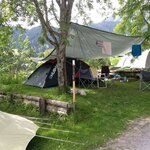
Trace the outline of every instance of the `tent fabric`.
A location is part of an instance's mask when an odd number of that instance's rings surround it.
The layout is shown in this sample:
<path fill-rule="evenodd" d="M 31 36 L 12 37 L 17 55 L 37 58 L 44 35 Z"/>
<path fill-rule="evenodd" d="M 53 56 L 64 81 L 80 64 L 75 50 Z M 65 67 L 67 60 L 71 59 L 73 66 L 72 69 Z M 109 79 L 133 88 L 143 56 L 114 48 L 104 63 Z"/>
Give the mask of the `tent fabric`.
<path fill-rule="evenodd" d="M 141 53 L 143 54 L 141 55 L 137 58 L 135 60 L 132 64 L 131 62 L 131 68 L 150 68 L 150 50 L 147 50 Z"/>
<path fill-rule="evenodd" d="M 145 38 L 143 38 L 139 36 L 126 36 L 108 32 L 100 30 L 85 26 L 74 23 L 71 23 L 69 33 L 69 40 L 68 38 L 69 44 L 67 45 L 66 52 L 66 57 L 69 57 L 83 59 L 94 59 L 107 57 L 120 55 L 125 53 L 130 50 L 133 44 L 141 44 L 144 39 Z M 99 41 L 101 41 L 104 43 L 109 43 L 109 46 L 106 47 L 108 47 L 107 52 L 104 52 L 104 45 L 98 45 Z M 56 51 L 53 52 L 53 53 L 48 56 L 45 60 L 49 60 L 51 56 L 56 56 Z"/>
<path fill-rule="evenodd" d="M 55 59 L 51 59 L 47 61 L 37 68 L 28 78 L 25 82 L 24 84 L 27 85 L 35 86 L 43 88 L 50 87 L 54 87 L 58 86 L 58 79 L 57 64 L 56 57 Z M 71 85 L 72 83 L 72 58 L 66 58 L 66 65 L 67 77 L 68 85 Z M 75 61 L 75 74 L 76 72 L 76 75 L 80 68 L 84 69 L 88 69 L 90 68 L 89 65 L 82 61 L 78 59 L 74 59 Z"/>
<path fill-rule="evenodd" d="M 123 68 L 127 67 L 131 67 L 131 61 L 132 63 L 133 56 L 129 55 L 124 55 L 126 56 L 123 56 L 117 64 L 116 67 Z"/>
<path fill-rule="evenodd" d="M 38 128 L 38 126 L 36 125 L 31 121 L 22 117 L 15 115 L 10 114 L 0 111 L 0 150 L 25 150 L 27 146 L 30 141 L 35 135 Z"/>
<path fill-rule="evenodd" d="M 56 80 L 57 80 L 56 67 L 56 63 L 53 63 L 49 61 L 45 63 L 44 63 L 40 66 L 28 77 L 27 82 L 26 80 L 24 84 L 29 85 L 41 87 L 46 87 L 48 84 L 52 86 L 50 87 L 56 86 L 58 84 Z"/>
<path fill-rule="evenodd" d="M 150 50 L 146 50 L 142 52 L 142 55 L 141 55 L 135 59 L 134 57 L 130 55 L 126 55 L 123 57 L 121 59 L 116 66 L 117 67 L 123 68 L 127 67 L 132 68 L 150 68 Z"/>

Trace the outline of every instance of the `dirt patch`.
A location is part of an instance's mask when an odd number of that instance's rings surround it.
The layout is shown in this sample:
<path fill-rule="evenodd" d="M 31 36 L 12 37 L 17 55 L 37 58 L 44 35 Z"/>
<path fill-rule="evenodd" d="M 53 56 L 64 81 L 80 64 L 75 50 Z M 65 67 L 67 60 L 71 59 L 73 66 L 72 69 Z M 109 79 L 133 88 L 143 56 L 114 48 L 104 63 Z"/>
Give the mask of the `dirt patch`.
<path fill-rule="evenodd" d="M 104 147 L 100 147 L 93 150 L 150 150 L 150 117 L 146 118 L 140 118 L 129 122 L 128 128 L 126 132 L 121 135 L 117 138 L 107 143 Z"/>

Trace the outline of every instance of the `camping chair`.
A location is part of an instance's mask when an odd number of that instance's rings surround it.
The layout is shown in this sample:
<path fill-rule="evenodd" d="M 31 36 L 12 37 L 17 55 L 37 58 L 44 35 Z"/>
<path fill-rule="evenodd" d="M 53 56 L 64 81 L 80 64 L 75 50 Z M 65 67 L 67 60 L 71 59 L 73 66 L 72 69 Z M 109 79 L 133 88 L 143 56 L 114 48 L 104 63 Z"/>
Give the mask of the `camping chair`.
<path fill-rule="evenodd" d="M 81 69 L 80 67 L 79 72 L 79 85 L 83 86 L 84 88 L 88 87 L 86 88 L 97 88 L 98 86 L 98 79 L 93 77 L 91 70 L 89 68 L 85 69 Z"/>
<path fill-rule="evenodd" d="M 101 71 L 101 75 L 105 76 L 107 79 L 109 76 L 110 71 L 108 66 L 102 66 Z"/>
<path fill-rule="evenodd" d="M 100 84 L 100 80 L 98 70 L 95 68 L 91 68 L 91 71 L 93 79 L 97 81 L 97 86 L 99 89 Z"/>
<path fill-rule="evenodd" d="M 104 83 L 104 87 L 107 87 L 105 88 L 110 87 L 114 84 L 115 79 L 114 76 L 115 75 L 111 73 L 110 75 L 110 71 L 108 66 L 102 66 L 100 76 L 100 80 Z"/>
<path fill-rule="evenodd" d="M 102 66 L 101 71 L 100 78 L 103 83 L 104 83 L 104 87 L 108 88 L 106 87 L 108 87 L 108 83 L 109 75 L 110 71 L 108 66 Z"/>
<path fill-rule="evenodd" d="M 148 71 L 142 71 L 140 75 L 140 90 L 142 90 L 149 89 L 150 91 L 150 72 Z"/>

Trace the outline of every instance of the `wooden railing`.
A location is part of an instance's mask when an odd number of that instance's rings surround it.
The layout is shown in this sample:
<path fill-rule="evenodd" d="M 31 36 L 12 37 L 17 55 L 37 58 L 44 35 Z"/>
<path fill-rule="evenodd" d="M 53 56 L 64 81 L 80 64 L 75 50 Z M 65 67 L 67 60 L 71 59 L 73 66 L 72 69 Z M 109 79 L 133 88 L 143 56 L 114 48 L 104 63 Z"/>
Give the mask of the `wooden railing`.
<path fill-rule="evenodd" d="M 72 111 L 72 105 L 67 102 L 64 102 L 56 100 L 46 99 L 42 97 L 32 96 L 27 95 L 15 94 L 9 94 L 1 92 L 0 93 L 0 98 L 2 99 L 6 98 L 12 100 L 12 101 L 16 99 L 17 98 L 22 99 L 24 103 L 28 104 L 32 104 L 39 108 L 40 113 L 45 113 L 46 111 L 59 113 L 60 114 L 64 114 L 66 115 Z"/>

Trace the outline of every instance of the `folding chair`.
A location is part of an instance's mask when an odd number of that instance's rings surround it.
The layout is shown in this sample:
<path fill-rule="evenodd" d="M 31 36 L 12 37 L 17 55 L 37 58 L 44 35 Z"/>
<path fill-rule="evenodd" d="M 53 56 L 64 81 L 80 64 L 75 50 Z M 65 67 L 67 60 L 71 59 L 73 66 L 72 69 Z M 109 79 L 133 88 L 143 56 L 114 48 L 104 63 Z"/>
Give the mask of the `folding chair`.
<path fill-rule="evenodd" d="M 96 81 L 97 81 L 97 85 L 96 85 L 98 89 L 100 86 L 100 81 L 99 74 L 97 68 L 91 68 L 91 71 L 94 83 Z"/>
<path fill-rule="evenodd" d="M 94 78 L 92 75 L 92 73 L 90 69 L 89 68 L 87 69 L 81 69 L 80 67 L 79 72 L 79 85 L 83 86 L 85 89 L 85 87 L 90 88 L 97 88 L 98 86 L 97 82 L 98 82 L 97 78 Z"/>
<path fill-rule="evenodd" d="M 140 90 L 143 90 L 141 91 L 148 89 L 150 90 L 150 72 L 148 71 L 142 71 L 140 75 Z"/>
<path fill-rule="evenodd" d="M 102 66 L 101 71 L 100 78 L 103 83 L 104 83 L 104 87 L 108 88 L 106 87 L 108 87 L 108 83 L 109 75 L 110 71 L 108 66 Z"/>
<path fill-rule="evenodd" d="M 102 66 L 101 71 L 101 75 L 103 75 L 108 78 L 109 76 L 110 71 L 108 66 Z"/>
<path fill-rule="evenodd" d="M 114 84 L 115 79 L 112 75 L 112 73 L 110 76 L 110 71 L 108 66 L 102 66 L 100 76 L 101 81 L 104 83 L 104 87 L 107 87 L 105 88 L 110 87 Z"/>
<path fill-rule="evenodd" d="M 102 87 L 103 87 L 107 88 L 108 86 L 108 82 L 107 84 L 108 79 L 105 74 L 102 73 L 99 75 L 99 79 L 101 82 L 99 86 Z"/>

